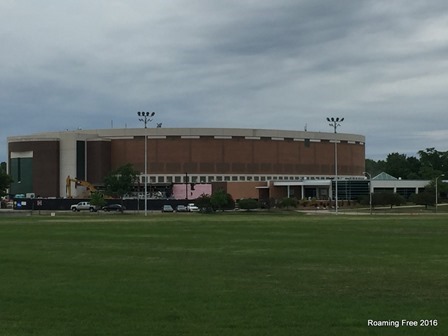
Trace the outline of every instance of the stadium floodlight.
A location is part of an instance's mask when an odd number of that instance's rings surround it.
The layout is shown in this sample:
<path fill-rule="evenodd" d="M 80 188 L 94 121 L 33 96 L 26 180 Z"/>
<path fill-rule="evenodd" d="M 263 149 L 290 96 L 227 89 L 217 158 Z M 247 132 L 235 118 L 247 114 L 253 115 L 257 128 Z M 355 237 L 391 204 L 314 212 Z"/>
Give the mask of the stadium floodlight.
<path fill-rule="evenodd" d="M 150 118 L 154 117 L 155 113 L 156 112 L 139 112 L 141 111 L 137 112 L 138 116 L 142 117 L 144 118 L 139 118 L 139 122 L 140 121 L 144 122 L 144 128 L 147 128 L 147 123 L 152 121 L 152 119 Z"/>
<path fill-rule="evenodd" d="M 344 118 L 335 117 L 337 118 L 331 117 L 332 118 L 327 117 L 327 121 L 329 122 L 329 126 L 333 127 L 334 131 L 334 133 L 337 133 L 337 127 L 341 126 L 341 124 L 344 120 Z"/>
<path fill-rule="evenodd" d="M 336 135 L 337 131 L 337 127 L 341 126 L 341 124 L 340 123 L 344 121 L 344 118 L 335 117 L 331 117 L 331 118 L 327 117 L 327 121 L 330 121 L 329 125 L 334 128 L 335 137 L 334 141 L 335 147 L 334 153 L 335 152 L 334 156 L 335 174 L 335 213 L 338 214 L 338 163 L 337 144 L 338 140 Z"/>
<path fill-rule="evenodd" d="M 144 141 L 144 200 L 145 204 L 144 205 L 144 213 L 146 217 L 147 215 L 147 135 L 145 130 Z M 136 114 L 140 117 L 139 120 L 140 121 L 144 123 L 144 128 L 147 129 L 147 123 L 152 121 L 151 117 L 154 117 L 155 113 L 156 112 L 140 112 L 140 111 Z M 138 197 L 138 202 L 140 201 Z"/>

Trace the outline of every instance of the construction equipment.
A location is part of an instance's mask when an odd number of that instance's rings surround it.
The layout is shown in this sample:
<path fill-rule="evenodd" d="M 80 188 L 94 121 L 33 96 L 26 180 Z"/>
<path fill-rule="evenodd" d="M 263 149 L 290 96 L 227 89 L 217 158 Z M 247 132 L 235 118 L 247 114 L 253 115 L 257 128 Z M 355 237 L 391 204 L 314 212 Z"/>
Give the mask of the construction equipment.
<path fill-rule="evenodd" d="M 74 183 L 76 188 L 79 186 L 85 187 L 88 192 L 89 190 L 89 195 L 90 197 L 90 193 L 97 191 L 95 187 L 90 183 L 86 181 L 75 179 L 77 178 L 72 178 L 69 176 L 67 176 L 66 181 L 66 197 L 68 198 L 72 198 L 72 193 L 71 184 Z"/>

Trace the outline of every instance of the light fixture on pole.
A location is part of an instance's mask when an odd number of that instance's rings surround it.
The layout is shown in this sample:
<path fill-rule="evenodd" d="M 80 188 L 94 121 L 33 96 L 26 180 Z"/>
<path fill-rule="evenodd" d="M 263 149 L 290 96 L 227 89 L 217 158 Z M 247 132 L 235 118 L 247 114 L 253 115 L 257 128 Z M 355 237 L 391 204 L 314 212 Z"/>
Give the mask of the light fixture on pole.
<path fill-rule="evenodd" d="M 371 174 L 367 172 L 363 172 L 364 175 L 368 175 L 367 176 L 369 180 L 369 205 L 370 213 L 372 216 L 372 185 Z"/>
<path fill-rule="evenodd" d="M 438 176 L 437 176 L 435 180 L 435 211 L 437 214 L 438 206 L 438 180 L 441 176 L 442 177 L 446 175 L 442 174 Z"/>
<path fill-rule="evenodd" d="M 335 141 L 334 139 L 335 144 L 335 148 L 334 152 L 335 152 L 334 156 L 335 170 L 335 213 L 338 214 L 338 164 L 337 143 L 337 137 L 335 134 Z M 328 121 L 330 126 L 334 128 L 334 132 L 336 135 L 337 131 L 337 127 L 341 126 L 341 124 L 344 120 L 344 118 L 334 117 L 327 117 L 327 121 Z"/>
<path fill-rule="evenodd" d="M 144 203 L 144 213 L 146 217 L 147 215 L 147 136 L 146 131 L 147 127 L 147 123 L 152 121 L 152 119 L 151 119 L 155 114 L 155 112 L 139 112 L 141 111 L 137 112 L 137 113 L 139 117 L 142 117 L 138 120 L 144 123 L 145 132 L 144 137 Z"/>

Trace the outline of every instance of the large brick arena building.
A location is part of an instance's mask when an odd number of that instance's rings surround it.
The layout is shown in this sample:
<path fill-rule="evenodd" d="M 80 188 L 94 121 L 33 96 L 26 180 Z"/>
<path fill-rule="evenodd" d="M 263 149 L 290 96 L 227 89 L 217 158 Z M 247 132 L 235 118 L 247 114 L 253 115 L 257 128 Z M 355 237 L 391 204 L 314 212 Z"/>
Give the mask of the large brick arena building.
<path fill-rule="evenodd" d="M 80 130 L 8 137 L 8 160 L 9 172 L 14 180 L 10 190 L 11 194 L 33 193 L 41 197 L 66 197 L 66 181 L 68 176 L 87 181 L 97 187 L 101 187 L 105 176 L 112 170 L 129 163 L 138 171 L 142 172 L 137 188 L 144 182 L 145 136 L 147 137 L 147 178 L 152 188 L 162 188 L 176 184 L 211 184 L 224 188 L 236 198 L 249 197 L 258 197 L 261 189 L 266 188 L 271 181 L 283 182 L 294 181 L 301 190 L 296 192 L 304 195 L 305 185 L 313 189 L 312 196 L 329 197 L 323 186 L 319 192 L 320 181 L 333 179 L 335 174 L 335 142 L 337 142 L 338 164 L 338 176 L 345 179 L 362 178 L 365 167 L 365 137 L 361 135 L 340 133 L 253 129 L 191 128 L 127 128 L 117 129 Z"/>

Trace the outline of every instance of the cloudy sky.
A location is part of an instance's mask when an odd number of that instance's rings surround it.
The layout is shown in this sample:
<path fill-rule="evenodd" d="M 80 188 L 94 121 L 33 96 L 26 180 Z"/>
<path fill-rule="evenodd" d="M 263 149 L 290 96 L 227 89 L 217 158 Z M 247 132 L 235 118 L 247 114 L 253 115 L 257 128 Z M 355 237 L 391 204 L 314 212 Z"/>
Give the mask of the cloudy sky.
<path fill-rule="evenodd" d="M 63 0 L 0 0 L 0 161 L 7 161 L 7 136 L 60 130 L 132 127 L 141 127 L 136 111 L 156 111 L 154 124 L 160 122 L 166 127 L 208 127 L 259 128 L 332 132 L 325 117 L 345 117 L 339 132 L 366 135 L 366 157 L 378 160 L 393 152 L 415 155 L 418 150 L 433 147 L 441 151 L 448 150 L 448 3 L 444 0 L 220 0 Z"/>

